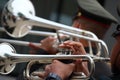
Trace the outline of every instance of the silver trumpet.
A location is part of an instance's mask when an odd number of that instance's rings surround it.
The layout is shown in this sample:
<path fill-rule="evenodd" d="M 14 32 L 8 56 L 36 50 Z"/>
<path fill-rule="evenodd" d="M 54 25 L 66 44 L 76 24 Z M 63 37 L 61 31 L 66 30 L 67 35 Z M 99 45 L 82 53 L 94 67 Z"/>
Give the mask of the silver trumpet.
<path fill-rule="evenodd" d="M 30 0 L 20 0 L 22 1 L 16 0 L 9 0 L 7 4 L 5 6 L 2 13 L 2 20 L 1 18 L 2 27 L 3 25 L 5 30 L 8 34 L 9 35 L 15 38 L 17 38 L 22 37 L 29 33 L 32 28 L 32 26 L 42 27 L 51 29 L 55 29 L 57 33 L 58 34 L 62 34 L 69 35 L 71 37 L 75 37 L 88 40 L 89 45 L 90 49 L 90 53 L 93 55 L 91 46 L 91 42 L 95 42 L 97 48 L 97 52 L 96 55 L 99 56 L 101 55 L 101 51 L 102 47 L 103 47 L 105 55 L 105 57 L 108 57 L 109 54 L 107 46 L 104 42 L 104 41 L 101 40 L 97 38 L 97 36 L 93 33 L 89 31 L 78 29 L 73 27 L 58 23 L 48 20 L 38 17 L 35 16 L 35 12 L 34 7 Z M 58 38 L 60 37 L 57 34 Z M 22 7 L 21 5 L 22 3 Z"/>
<path fill-rule="evenodd" d="M 14 68 L 16 64 L 17 63 L 33 61 L 29 63 L 27 67 L 26 74 L 27 78 L 31 78 L 29 73 L 31 64 L 32 64 L 36 61 L 40 62 L 41 63 L 49 63 L 54 59 L 76 59 L 81 58 L 84 60 L 82 61 L 87 61 L 89 62 L 91 67 L 90 70 L 90 75 L 85 77 L 81 76 L 78 78 L 83 79 L 87 79 L 91 76 L 94 71 L 94 61 L 109 61 L 109 54 L 107 46 L 104 41 L 101 40 L 97 38 L 97 36 L 93 33 L 89 31 L 78 29 L 73 27 L 58 23 L 35 16 L 35 12 L 34 7 L 31 1 L 29 0 L 9 0 L 7 4 L 5 6 L 2 13 L 2 17 L 1 21 L 3 28 L 4 26 L 4 31 L 10 36 L 16 38 L 22 37 L 28 34 L 30 34 L 32 27 L 33 26 L 42 27 L 56 30 L 57 36 L 59 39 L 59 34 L 63 34 L 68 35 L 73 38 L 76 37 L 80 39 L 84 39 L 88 41 L 90 51 L 89 49 L 89 53 L 91 54 L 85 55 L 38 55 L 14 54 L 15 53 L 16 53 L 15 49 L 10 45 L 5 43 L 1 44 L 1 46 L 0 48 L 4 47 L 8 47 L 8 50 L 4 49 L 2 49 L 0 50 L 2 55 L 0 57 L 0 66 L 2 66 L 0 74 L 9 74 Z M 91 42 L 93 42 L 95 43 L 97 48 L 97 52 L 96 55 L 93 54 Z M 104 57 L 101 57 L 102 53 L 104 54 Z M 16 41 L 16 44 L 18 44 L 19 42 Z M 101 53 L 102 49 L 104 49 L 103 52 L 102 51 Z M 23 43 L 25 42 L 20 43 L 21 45 Z M 6 42 L 8 42 L 7 39 Z M 12 43 L 11 41 L 10 43 Z M 29 44 L 28 42 L 27 44 Z"/>
<path fill-rule="evenodd" d="M 17 63 L 25 62 L 34 61 L 39 61 L 41 63 L 51 63 L 53 59 L 63 60 L 72 59 L 70 60 L 75 60 L 80 58 L 84 59 L 82 60 L 85 61 L 89 62 L 91 66 L 90 67 L 90 74 L 87 76 L 82 76 L 72 77 L 74 78 L 85 79 L 89 79 L 89 77 L 93 74 L 94 70 L 94 62 L 92 58 L 90 56 L 86 55 L 58 55 L 60 56 L 56 55 L 37 55 L 21 54 L 16 54 L 16 52 L 13 46 L 8 43 L 1 43 L 0 46 L 0 74 L 4 74 L 5 75 L 11 73 L 14 69 Z M 30 78 L 29 74 L 26 74 L 28 79 L 31 80 L 31 76 Z M 29 71 L 30 70 L 26 69 L 26 72 L 29 73 Z M 78 72 L 77 76 L 79 74 Z"/>

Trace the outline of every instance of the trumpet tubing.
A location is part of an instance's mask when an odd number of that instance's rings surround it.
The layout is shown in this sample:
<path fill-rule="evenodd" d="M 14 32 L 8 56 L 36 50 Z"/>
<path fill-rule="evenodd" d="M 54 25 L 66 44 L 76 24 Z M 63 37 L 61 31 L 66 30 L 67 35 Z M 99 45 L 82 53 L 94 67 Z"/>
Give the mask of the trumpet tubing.
<path fill-rule="evenodd" d="M 4 39 L 0 38 L 0 42 L 2 43 L 5 42 L 9 43 L 20 46 L 29 46 L 30 42 L 24 41 L 14 40 L 8 39 Z M 40 43 L 39 43 L 34 43 L 32 44 L 41 45 Z"/>
<path fill-rule="evenodd" d="M 47 61 L 42 61 L 42 60 L 33 60 L 29 62 L 25 70 L 24 70 L 24 75 L 27 79 L 29 79 L 29 80 L 39 80 L 39 79 L 41 80 L 40 77 L 36 77 L 36 76 L 32 75 L 33 72 L 42 72 L 44 70 L 44 65 L 45 63 L 51 63 L 51 61 L 47 60 Z M 85 75 L 82 75 L 82 72 L 73 72 L 73 74 L 70 80 L 88 80 L 89 79 L 89 77 L 87 79 Z M 88 56 L 92 57 L 92 59 L 94 62 L 98 62 L 99 61 L 99 62 L 109 62 L 110 61 L 110 58 L 104 58 L 104 57 L 96 57 L 96 56 L 90 56 L 90 55 L 87 55 Z M 41 65 L 41 67 L 39 67 L 40 69 L 36 70 L 35 71 L 31 72 L 31 69 L 34 67 L 34 65 Z M 88 62 L 88 59 L 82 58 L 82 62 Z M 93 69 L 92 74 L 94 73 L 94 69 Z M 69 63 L 69 61 L 64 61 Z M 63 60 L 67 60 L 67 59 L 63 59 Z M 91 74 L 91 71 L 90 71 L 90 74 Z M 69 58 L 68 60 L 70 60 Z M 95 67 L 94 65 L 93 66 Z M 86 56 L 86 55 L 85 55 Z M 59 60 L 59 59 L 58 59 Z M 72 60 L 72 59 L 71 59 Z M 70 62 L 71 62 L 71 61 Z M 90 65 L 91 65 L 91 64 Z M 43 65 L 43 66 L 42 65 Z M 91 68 L 91 67 L 90 68 Z M 83 73 L 84 74 L 84 73 Z M 79 76 L 78 76 L 79 75 Z"/>
<path fill-rule="evenodd" d="M 50 32 L 40 31 L 34 30 L 32 30 L 28 32 L 29 35 L 42 36 L 56 36 L 56 33 Z M 5 32 L 6 30 L 4 28 L 0 28 L 0 32 Z"/>

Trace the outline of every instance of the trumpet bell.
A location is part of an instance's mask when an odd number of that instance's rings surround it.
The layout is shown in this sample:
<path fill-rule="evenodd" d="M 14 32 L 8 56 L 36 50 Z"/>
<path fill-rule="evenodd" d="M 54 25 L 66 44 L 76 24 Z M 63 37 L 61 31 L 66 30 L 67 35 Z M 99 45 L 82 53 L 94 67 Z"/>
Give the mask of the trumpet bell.
<path fill-rule="evenodd" d="M 23 16 L 22 14 L 27 15 L 27 16 L 30 15 L 35 15 L 35 11 L 33 6 L 31 2 L 28 0 L 19 0 L 21 1 L 17 0 L 9 0 L 7 4 L 5 6 L 2 13 L 2 18 L 1 22 L 9 36 L 16 38 L 19 38 L 25 36 L 32 28 L 32 26 L 29 26 L 26 20 Z M 21 5 L 22 3 L 22 7 Z"/>
<path fill-rule="evenodd" d="M 11 65 L 9 62 L 10 61 L 9 58 L 6 58 L 5 53 L 16 53 L 16 51 L 10 44 L 6 43 L 1 43 L 0 46 L 0 55 L 1 53 L 0 58 L 0 74 L 6 75 L 7 74 L 11 73 L 14 69 L 16 65 L 17 64 L 12 63 Z M 3 64 L 3 65 L 2 66 L 2 64 Z"/>

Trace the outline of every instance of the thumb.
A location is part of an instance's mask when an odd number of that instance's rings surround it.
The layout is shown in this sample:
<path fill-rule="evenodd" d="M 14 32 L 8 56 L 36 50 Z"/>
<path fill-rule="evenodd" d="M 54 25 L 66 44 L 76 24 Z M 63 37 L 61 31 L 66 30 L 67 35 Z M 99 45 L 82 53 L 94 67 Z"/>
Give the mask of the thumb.
<path fill-rule="evenodd" d="M 33 72 L 32 74 L 33 76 L 37 76 L 41 78 L 45 78 L 45 72 Z"/>

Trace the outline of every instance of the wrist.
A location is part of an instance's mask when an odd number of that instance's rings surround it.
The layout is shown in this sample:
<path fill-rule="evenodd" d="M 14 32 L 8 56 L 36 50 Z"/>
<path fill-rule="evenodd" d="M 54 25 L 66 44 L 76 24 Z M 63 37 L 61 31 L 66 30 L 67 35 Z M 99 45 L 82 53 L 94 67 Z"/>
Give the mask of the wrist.
<path fill-rule="evenodd" d="M 46 78 L 45 80 L 62 80 L 62 78 L 56 74 L 54 73 L 49 73 L 49 74 Z"/>

